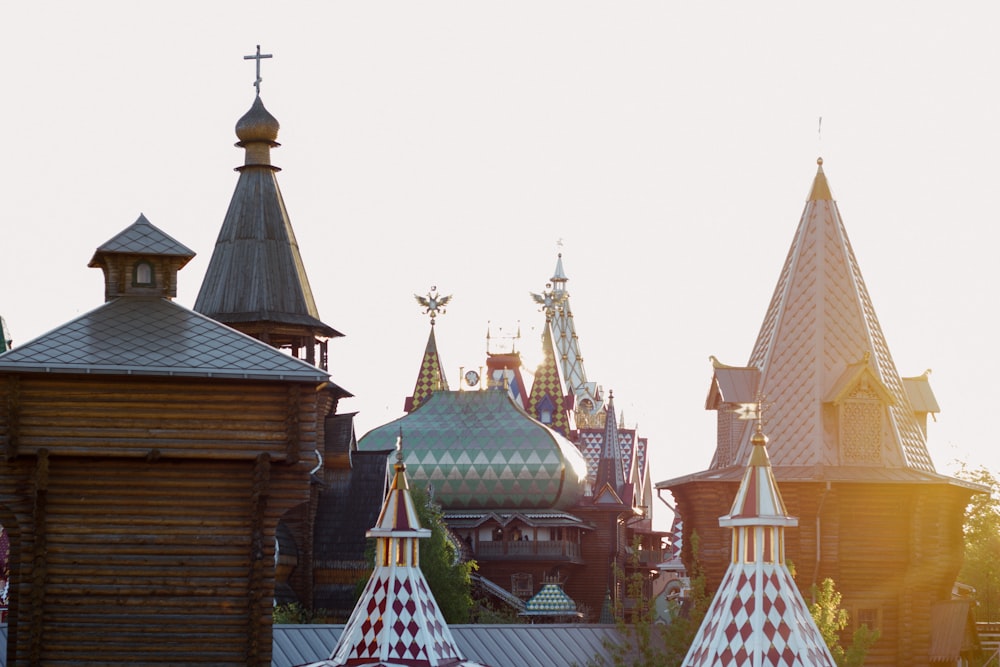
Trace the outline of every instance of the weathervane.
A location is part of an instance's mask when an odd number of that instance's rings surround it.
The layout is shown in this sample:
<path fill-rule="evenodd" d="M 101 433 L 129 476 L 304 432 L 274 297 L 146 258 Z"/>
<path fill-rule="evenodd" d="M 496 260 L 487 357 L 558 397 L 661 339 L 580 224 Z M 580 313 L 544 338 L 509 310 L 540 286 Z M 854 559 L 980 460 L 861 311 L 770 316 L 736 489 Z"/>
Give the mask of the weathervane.
<path fill-rule="evenodd" d="M 258 97 L 260 92 L 260 85 L 262 81 L 261 74 L 261 60 L 264 59 L 272 58 L 273 54 L 261 54 L 260 49 L 259 43 L 256 47 L 256 53 L 253 55 L 248 55 L 242 56 L 244 60 L 256 60 L 256 79 L 253 85 L 255 86 Z"/>
<path fill-rule="evenodd" d="M 424 297 L 414 294 L 414 297 L 419 305 L 424 306 L 424 314 L 429 314 L 430 318 L 431 326 L 434 326 L 438 315 L 447 313 L 444 307 L 450 302 L 452 295 L 444 296 L 439 296 L 436 286 L 432 286 L 426 297 Z"/>
<path fill-rule="evenodd" d="M 756 430 L 762 433 L 764 418 L 764 413 L 765 405 L 764 401 L 765 395 L 758 393 L 757 398 L 754 402 L 744 403 L 738 403 L 732 410 L 739 420 L 756 420 Z"/>

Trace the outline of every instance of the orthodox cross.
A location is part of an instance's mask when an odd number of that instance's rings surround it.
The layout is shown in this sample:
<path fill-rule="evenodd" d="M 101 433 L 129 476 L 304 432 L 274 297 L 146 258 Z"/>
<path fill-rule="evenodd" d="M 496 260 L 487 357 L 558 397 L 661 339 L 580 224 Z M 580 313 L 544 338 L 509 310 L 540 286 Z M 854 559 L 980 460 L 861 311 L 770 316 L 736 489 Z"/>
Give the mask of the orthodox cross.
<path fill-rule="evenodd" d="M 261 60 L 274 57 L 272 54 L 261 54 L 260 49 L 260 45 L 256 45 L 256 54 L 243 56 L 244 60 L 256 60 L 256 79 L 253 85 L 255 86 L 258 97 L 260 92 L 260 85 L 262 81 L 260 70 Z"/>

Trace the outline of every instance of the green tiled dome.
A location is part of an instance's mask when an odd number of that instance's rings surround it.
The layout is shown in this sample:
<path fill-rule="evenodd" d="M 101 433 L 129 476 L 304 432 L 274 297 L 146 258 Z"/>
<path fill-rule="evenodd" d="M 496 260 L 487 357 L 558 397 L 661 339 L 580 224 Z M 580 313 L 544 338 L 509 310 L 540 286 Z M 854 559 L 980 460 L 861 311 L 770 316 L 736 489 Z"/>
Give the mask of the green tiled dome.
<path fill-rule="evenodd" d="M 512 509 L 565 508 L 571 506 L 583 495 L 587 464 L 574 445 L 560 434 L 530 417 L 514 404 L 505 390 L 481 391 L 437 391 L 413 412 L 367 433 L 358 443 L 359 449 L 370 451 L 393 449 L 402 430 L 408 478 L 415 484 L 432 483 L 436 500 L 446 509 L 471 508 Z"/>

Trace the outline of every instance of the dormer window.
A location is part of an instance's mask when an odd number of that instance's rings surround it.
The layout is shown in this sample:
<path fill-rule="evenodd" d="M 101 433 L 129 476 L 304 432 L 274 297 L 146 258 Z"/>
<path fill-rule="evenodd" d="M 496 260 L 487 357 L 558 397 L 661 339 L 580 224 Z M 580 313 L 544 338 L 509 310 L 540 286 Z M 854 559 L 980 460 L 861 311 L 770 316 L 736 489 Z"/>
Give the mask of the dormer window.
<path fill-rule="evenodd" d="M 538 405 L 538 420 L 545 424 L 551 425 L 553 420 L 553 415 L 555 404 L 548 395 L 545 395 Z"/>
<path fill-rule="evenodd" d="M 154 280 L 153 267 L 148 261 L 143 260 L 136 263 L 133 270 L 133 286 L 140 287 L 151 287 L 155 286 Z"/>

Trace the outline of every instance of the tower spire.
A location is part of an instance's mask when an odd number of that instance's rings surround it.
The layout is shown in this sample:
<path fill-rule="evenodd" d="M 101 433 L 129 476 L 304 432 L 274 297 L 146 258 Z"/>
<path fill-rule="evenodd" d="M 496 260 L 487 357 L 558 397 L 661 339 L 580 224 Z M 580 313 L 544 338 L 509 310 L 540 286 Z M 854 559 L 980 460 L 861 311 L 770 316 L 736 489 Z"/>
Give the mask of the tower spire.
<path fill-rule="evenodd" d="M 329 659 L 312 665 L 311 667 L 406 665 L 414 667 L 484 667 L 466 660 L 459 649 L 419 566 L 419 541 L 430 536 L 432 531 L 421 526 L 415 504 L 409 491 L 400 435 L 398 440 L 394 476 L 375 526 L 366 535 L 376 540 L 375 568 Z"/>
<path fill-rule="evenodd" d="M 258 94 L 249 111 L 236 123 L 237 146 L 245 150 L 244 164 L 237 168 L 239 178 L 194 307 L 197 311 L 327 370 L 327 339 L 343 335 L 320 320 L 299 248 L 276 177 L 279 168 L 271 164 L 270 149 L 277 147 L 279 123 L 267 110 Z M 259 59 L 272 56 L 260 53 L 249 57 L 257 60 L 259 88 Z"/>
<path fill-rule="evenodd" d="M 424 308 L 424 314 L 429 315 L 431 327 L 415 385 L 412 395 L 407 398 L 404 404 L 404 411 L 408 413 L 414 410 L 427 400 L 433 392 L 449 389 L 445 372 L 442 365 L 436 342 L 435 325 L 437 316 L 446 312 L 444 307 L 451 301 L 451 295 L 440 297 L 436 286 L 432 286 L 426 297 L 414 295 L 418 304 Z"/>
<path fill-rule="evenodd" d="M 773 475 L 766 449 L 767 441 L 759 417 L 751 440 L 753 449 L 730 513 L 718 519 L 720 526 L 733 528 L 732 553 L 729 568 L 682 664 L 686 667 L 707 667 L 720 664 L 739 665 L 813 665 L 819 667 L 834 667 L 835 663 L 785 563 L 784 528 L 797 526 L 797 519 L 788 515 Z"/>

